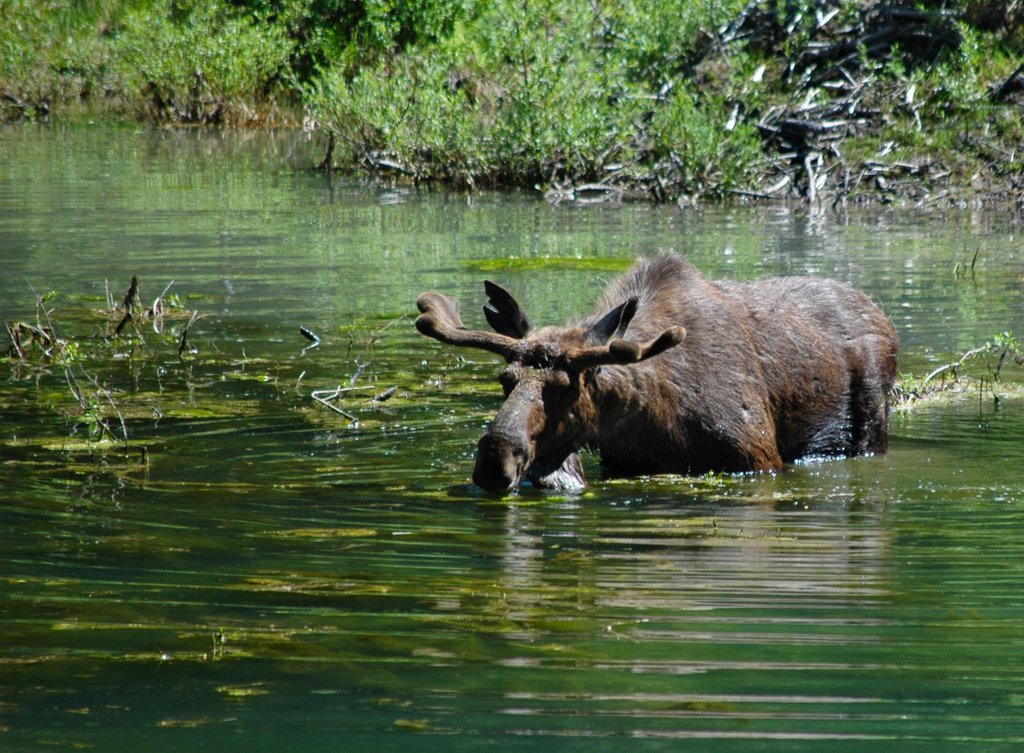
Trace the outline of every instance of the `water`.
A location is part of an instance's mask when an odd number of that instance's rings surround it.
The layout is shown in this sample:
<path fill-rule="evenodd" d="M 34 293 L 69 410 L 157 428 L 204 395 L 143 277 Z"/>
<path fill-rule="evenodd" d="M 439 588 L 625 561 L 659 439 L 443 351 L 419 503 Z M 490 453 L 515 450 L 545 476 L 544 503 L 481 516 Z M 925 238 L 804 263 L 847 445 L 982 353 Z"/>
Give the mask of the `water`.
<path fill-rule="evenodd" d="M 82 349 L 71 371 L 83 391 L 124 419 L 130 440 L 97 444 L 58 364 L 7 362 L 0 404 L 0 746 L 5 750 L 494 750 L 927 751 L 1016 751 L 1024 744 L 1024 403 L 1007 396 L 996 411 L 989 391 L 895 415 L 888 456 L 799 465 L 774 476 L 602 481 L 595 459 L 586 460 L 591 484 L 583 496 L 484 497 L 468 485 L 475 440 L 498 404 L 497 365 L 484 353 L 457 354 L 414 333 L 415 295 L 431 288 L 460 296 L 467 321 L 481 325 L 482 278 L 497 278 L 515 292 L 539 323 L 588 311 L 597 287 L 637 254 L 683 251 L 711 276 L 812 273 L 838 276 L 865 289 L 893 316 L 903 341 L 902 367 L 922 373 L 1005 330 L 1024 331 L 1018 218 L 979 213 L 814 215 L 780 208 L 688 211 L 644 206 L 552 208 L 527 196 L 394 191 L 302 171 L 317 155 L 302 139 L 256 135 L 11 128 L 0 132 L 0 319 L 35 324 L 34 292 L 46 294 L 55 330 Z M 98 312 L 123 296 L 134 273 L 147 306 L 170 282 L 182 308 L 200 312 L 181 357 L 177 351 L 186 317 L 106 344 L 93 338 L 111 326 Z M 364 388 L 340 402 L 357 424 L 312 402 L 310 391 L 350 383 Z M 322 344 L 304 353 L 300 325 L 317 332 Z M 366 399 L 394 385 L 397 396 L 379 404 Z"/>

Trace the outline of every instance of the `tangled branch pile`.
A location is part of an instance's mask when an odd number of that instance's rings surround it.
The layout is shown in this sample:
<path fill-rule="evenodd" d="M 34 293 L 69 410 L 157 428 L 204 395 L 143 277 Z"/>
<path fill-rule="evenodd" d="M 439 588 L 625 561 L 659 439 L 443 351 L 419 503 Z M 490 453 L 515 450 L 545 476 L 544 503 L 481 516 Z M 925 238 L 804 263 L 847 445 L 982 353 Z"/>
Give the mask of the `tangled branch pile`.
<path fill-rule="evenodd" d="M 1019 133 L 1007 133 L 988 118 L 1024 87 L 1020 66 L 1002 79 L 997 74 L 990 86 L 977 79 L 987 55 L 975 30 L 964 22 L 966 11 L 886 2 L 868 5 L 851 18 L 839 3 L 820 2 L 809 16 L 798 12 L 782 26 L 756 4 L 749 5 L 732 36 L 769 41 L 798 32 L 799 44 L 786 66 L 784 79 L 792 84 L 792 99 L 765 109 L 757 124 L 771 150 L 771 172 L 782 177 L 767 192 L 802 196 L 812 201 L 821 190 L 838 199 L 870 193 L 885 202 L 900 197 L 923 201 L 948 198 L 961 181 L 981 183 L 981 175 L 964 173 L 976 166 L 958 156 L 974 155 L 997 173 L 999 157 L 1006 157 L 1006 167 L 1012 170 Z M 1019 187 L 1015 178 L 1009 185 L 992 185 L 995 190 Z M 998 142 L 1008 140 L 1011 151 L 1000 151 Z"/>

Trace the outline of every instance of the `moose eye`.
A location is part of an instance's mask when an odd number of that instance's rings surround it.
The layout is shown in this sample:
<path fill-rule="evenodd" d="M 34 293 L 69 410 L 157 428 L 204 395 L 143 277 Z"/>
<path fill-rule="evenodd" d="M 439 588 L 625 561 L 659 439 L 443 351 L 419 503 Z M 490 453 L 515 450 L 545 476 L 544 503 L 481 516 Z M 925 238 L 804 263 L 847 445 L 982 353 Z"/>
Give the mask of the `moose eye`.
<path fill-rule="evenodd" d="M 506 397 L 508 397 L 518 383 L 519 379 L 518 373 L 510 367 L 502 371 L 498 378 Z"/>
<path fill-rule="evenodd" d="M 552 375 L 548 383 L 552 387 L 563 389 L 568 389 L 572 383 L 570 376 L 566 371 L 558 370 L 552 373 Z"/>

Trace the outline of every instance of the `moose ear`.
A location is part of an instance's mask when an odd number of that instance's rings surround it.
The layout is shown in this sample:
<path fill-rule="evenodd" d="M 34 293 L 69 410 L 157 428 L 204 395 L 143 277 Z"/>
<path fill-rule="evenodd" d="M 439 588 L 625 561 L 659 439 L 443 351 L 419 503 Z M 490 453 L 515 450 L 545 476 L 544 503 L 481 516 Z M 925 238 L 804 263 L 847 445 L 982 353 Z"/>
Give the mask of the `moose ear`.
<path fill-rule="evenodd" d="M 630 322 L 636 313 L 638 302 L 638 297 L 631 297 L 623 303 L 611 310 L 592 327 L 588 337 L 593 344 L 601 345 L 613 337 L 619 338 L 623 337 Z"/>
<path fill-rule="evenodd" d="M 492 328 L 499 334 L 521 339 L 527 335 L 533 328 L 533 323 L 508 291 L 491 281 L 485 281 L 484 285 L 489 302 L 483 308 L 485 317 Z"/>

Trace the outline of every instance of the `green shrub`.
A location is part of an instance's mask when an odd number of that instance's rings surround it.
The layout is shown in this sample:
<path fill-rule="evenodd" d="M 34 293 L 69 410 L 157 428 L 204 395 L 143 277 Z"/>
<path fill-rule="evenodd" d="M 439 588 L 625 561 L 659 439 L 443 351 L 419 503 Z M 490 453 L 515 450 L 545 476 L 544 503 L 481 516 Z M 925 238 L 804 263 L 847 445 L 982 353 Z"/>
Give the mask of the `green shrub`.
<path fill-rule="evenodd" d="M 635 0 L 628 2 L 602 4 L 599 10 L 599 44 L 613 50 L 615 56 L 621 58 L 630 80 L 644 84 L 656 91 L 672 80 L 691 71 L 702 55 L 715 44 L 716 33 L 734 19 L 746 4 L 746 0 Z"/>
<path fill-rule="evenodd" d="M 341 70 L 332 70 L 309 95 L 309 101 L 321 118 L 339 137 L 348 158 L 367 165 L 388 166 L 420 179 L 435 178 L 471 182 L 479 170 L 473 148 L 480 140 L 478 118 L 466 95 L 451 83 L 448 68 L 432 56 L 421 56 L 413 52 L 392 62 L 362 69 L 350 82 Z"/>
<path fill-rule="evenodd" d="M 246 122 L 260 119 L 257 107 L 272 101 L 280 78 L 285 74 L 292 47 L 281 28 L 251 16 L 235 16 L 220 4 L 197 2 L 191 5 L 169 0 L 161 0 L 128 15 L 117 41 L 118 65 L 128 83 L 129 91 L 146 102 L 153 117 L 183 122 Z"/>
<path fill-rule="evenodd" d="M 1013 0 L 926 0 L 913 4 L 861 0 L 761 2 L 742 0 L 100 0 L 0 0 L 0 117 L 42 118 L 60 104 L 99 99 L 160 122 L 255 123 L 276 117 L 280 101 L 305 105 L 341 146 L 344 160 L 400 171 L 414 179 L 525 186 L 610 181 L 668 199 L 683 193 L 719 196 L 768 178 L 772 187 L 801 187 L 812 155 L 826 189 L 893 185 L 892 177 L 932 175 L 960 183 L 977 175 L 1004 177 L 1003 187 L 1020 185 L 1016 157 L 1024 143 L 1024 77 L 1014 75 L 1024 50 L 1024 11 Z M 803 120 L 806 129 L 788 132 L 778 123 Z"/>
<path fill-rule="evenodd" d="M 559 3 L 497 5 L 476 19 L 474 28 L 458 32 L 443 44 L 412 48 L 357 72 L 350 81 L 343 70 L 333 69 L 310 100 L 324 124 L 338 134 L 360 161 L 388 154 L 418 177 L 439 176 L 460 182 L 486 181 L 529 185 L 551 179 L 590 180 L 598 176 L 604 159 L 632 137 L 634 108 L 627 99 L 612 96 L 620 84 L 588 43 L 592 38 L 585 14 L 567 15 Z M 464 41 L 472 35 L 472 46 Z"/>
<path fill-rule="evenodd" d="M 494 102 L 493 155 L 501 171 L 509 171 L 528 184 L 548 180 L 591 181 L 601 177 L 602 164 L 611 159 L 622 159 L 629 150 L 642 104 L 633 95 L 620 60 L 613 59 L 600 44 L 597 19 L 588 11 L 573 3 L 556 2 L 523 4 L 517 3 L 496 4 L 481 20 L 481 54 L 490 71 L 489 77 L 502 85 Z"/>
<path fill-rule="evenodd" d="M 758 133 L 752 125 L 738 121 L 734 115 L 734 107 L 718 97 L 706 95 L 700 99 L 685 87 L 676 87 L 666 104 L 654 115 L 651 131 L 655 154 L 664 164 L 662 171 L 673 178 L 676 193 L 721 195 L 729 189 L 743 185 L 752 179 L 762 159 L 762 145 Z"/>
<path fill-rule="evenodd" d="M 351 81 L 337 70 L 323 80 L 311 102 L 326 126 L 335 131 L 360 155 L 376 152 L 394 155 L 420 176 L 441 174 L 446 159 L 455 171 L 444 176 L 466 182 L 484 181 L 528 185 L 551 180 L 588 181 L 602 177 L 602 168 L 609 159 L 619 159 L 630 150 L 640 106 L 630 95 L 620 66 L 609 61 L 594 42 L 595 18 L 575 5 L 557 0 L 545 3 L 496 3 L 457 30 L 445 43 L 410 50 L 358 72 Z"/>
<path fill-rule="evenodd" d="M 469 12 L 470 0 L 225 0 L 234 8 L 247 11 L 281 29 L 293 44 L 290 67 L 298 82 L 308 82 L 315 78 L 319 70 L 328 67 L 342 67 L 350 77 L 360 67 L 371 65 L 380 58 L 416 45 L 432 44 L 446 39 L 457 22 Z"/>
<path fill-rule="evenodd" d="M 120 8 L 120 2 L 109 2 L 92 9 L 89 3 L 71 4 L 54 0 L 0 0 L 0 118 L 45 118 L 56 104 L 85 97 L 94 89 L 105 89 L 109 76 L 107 47 L 103 36 L 110 28 Z"/>

